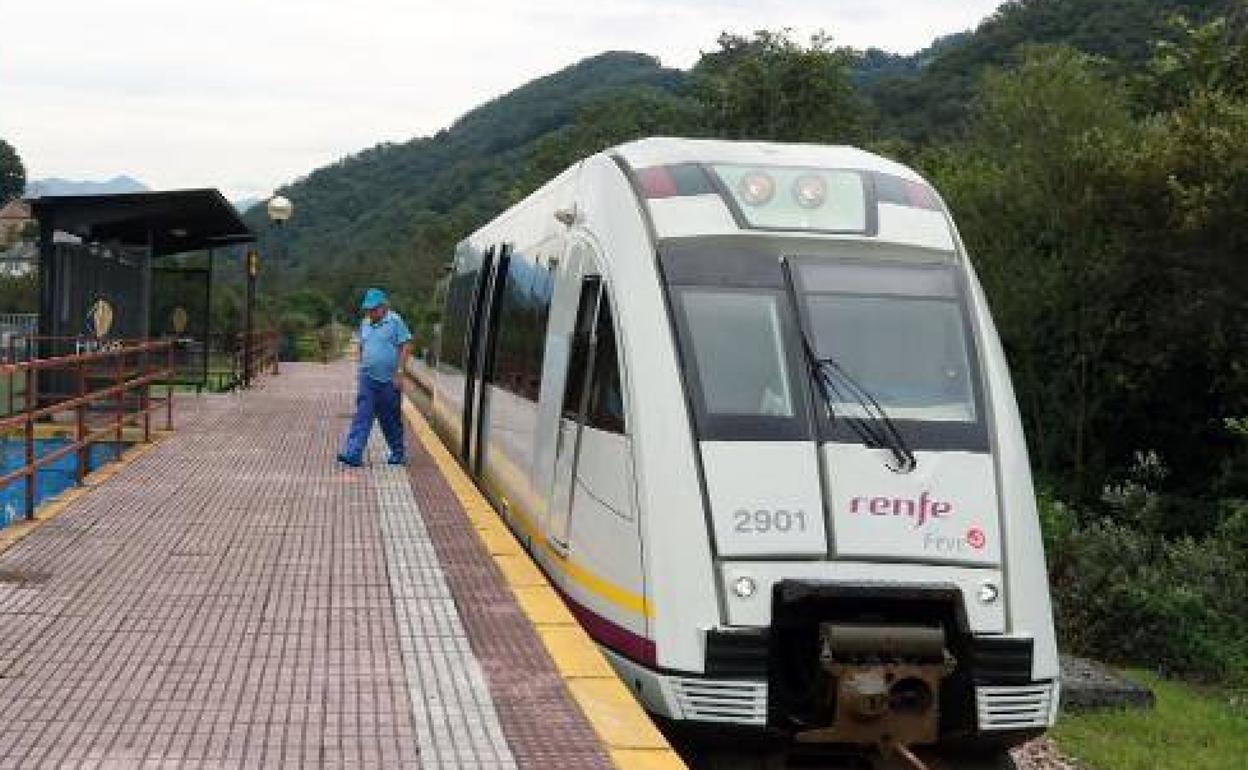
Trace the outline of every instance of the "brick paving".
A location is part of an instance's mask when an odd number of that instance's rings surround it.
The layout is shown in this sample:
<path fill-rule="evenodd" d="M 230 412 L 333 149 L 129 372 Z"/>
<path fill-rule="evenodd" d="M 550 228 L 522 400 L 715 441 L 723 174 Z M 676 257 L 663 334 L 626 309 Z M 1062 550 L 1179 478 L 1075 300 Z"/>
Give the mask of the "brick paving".
<path fill-rule="evenodd" d="M 419 767 L 419 761 L 374 495 L 363 474 L 346 474 L 333 466 L 334 447 L 350 403 L 340 371 L 298 366 L 245 396 L 189 397 L 179 403 L 177 433 L 0 557 L 0 705 L 0 767 Z"/>
<path fill-rule="evenodd" d="M 353 405 L 348 366 L 291 365 L 247 395 L 186 397 L 178 404 L 177 434 L 66 508 L 64 513 L 0 556 L 0 767 L 244 767 L 605 768 L 611 765 L 431 459 L 410 436 L 411 473 L 379 463 L 383 452 L 376 439 L 370 449 L 373 465 L 364 471 L 342 470 L 332 459 Z"/>

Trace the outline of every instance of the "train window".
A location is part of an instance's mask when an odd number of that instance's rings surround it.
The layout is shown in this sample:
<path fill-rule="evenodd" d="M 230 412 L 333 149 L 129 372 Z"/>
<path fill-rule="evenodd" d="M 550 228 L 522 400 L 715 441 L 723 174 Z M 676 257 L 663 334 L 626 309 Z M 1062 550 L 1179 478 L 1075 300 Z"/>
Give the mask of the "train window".
<path fill-rule="evenodd" d="M 848 260 L 826 261 L 802 260 L 797 263 L 802 290 L 806 292 L 819 294 L 832 292 L 846 294 L 957 298 L 956 276 L 948 266 L 939 264 L 889 264 L 866 260 Z"/>
<path fill-rule="evenodd" d="M 464 370 L 466 352 L 465 348 L 471 299 L 477 278 L 477 271 L 470 266 L 472 255 L 469 247 L 461 246 L 456 255 L 453 270 L 449 280 L 440 341 L 439 366 L 444 369 Z"/>
<path fill-rule="evenodd" d="M 513 252 L 510 257 L 504 290 L 501 301 L 499 335 L 494 381 L 497 385 L 525 399 L 536 402 L 539 396 L 542 364 L 551 293 L 552 276 L 549 269 L 521 252 Z"/>
<path fill-rule="evenodd" d="M 812 344 L 820 357 L 831 357 L 897 420 L 931 423 L 975 423 L 977 419 L 969 330 L 964 316 L 955 272 L 946 264 L 880 264 L 864 260 L 799 260 L 796 264 Z M 842 401 L 832 404 L 834 413 L 862 416 L 862 405 Z"/>
<path fill-rule="evenodd" d="M 696 362 L 704 409 L 711 416 L 791 418 L 795 416 L 795 400 L 790 388 L 790 380 L 783 341 L 783 325 L 778 293 L 747 291 L 686 289 L 681 292 L 681 303 Z"/>
<path fill-rule="evenodd" d="M 594 319 L 599 297 L 601 280 L 598 276 L 589 276 L 583 279 L 571 344 L 562 413 L 568 419 L 579 420 L 581 411 L 581 403 L 589 359 L 589 355 Z"/>
<path fill-rule="evenodd" d="M 625 433 L 626 427 L 623 391 L 615 333 L 609 299 L 604 291 L 598 311 L 595 333 L 596 342 L 586 419 L 586 426 L 604 431 L 621 434 Z"/>
<path fill-rule="evenodd" d="M 819 294 L 806 298 L 814 344 L 820 356 L 831 356 L 896 419 L 971 423 L 977 419 L 964 322 L 959 304 L 952 299 L 866 296 Z M 860 405 L 847 402 L 832 404 L 837 414 L 854 414 L 861 411 Z"/>

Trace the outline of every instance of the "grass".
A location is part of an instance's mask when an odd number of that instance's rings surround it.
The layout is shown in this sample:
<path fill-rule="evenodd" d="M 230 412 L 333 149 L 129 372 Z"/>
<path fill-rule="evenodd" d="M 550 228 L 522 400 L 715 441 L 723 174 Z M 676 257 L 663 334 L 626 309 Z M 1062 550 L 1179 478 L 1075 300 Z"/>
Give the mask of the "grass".
<path fill-rule="evenodd" d="M 1231 693 L 1165 680 L 1147 672 L 1132 670 L 1127 672 L 1129 677 L 1152 688 L 1156 696 L 1156 708 L 1151 711 L 1126 710 L 1061 716 L 1053 734 L 1061 750 L 1094 770 L 1244 770 L 1248 765 L 1248 703 L 1242 693 L 1236 699 Z"/>

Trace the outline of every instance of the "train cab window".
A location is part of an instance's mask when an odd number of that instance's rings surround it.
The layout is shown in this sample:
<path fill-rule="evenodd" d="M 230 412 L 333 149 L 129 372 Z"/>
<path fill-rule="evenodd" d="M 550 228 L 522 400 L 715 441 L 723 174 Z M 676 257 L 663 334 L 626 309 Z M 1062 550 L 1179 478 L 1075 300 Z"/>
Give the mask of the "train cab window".
<path fill-rule="evenodd" d="M 685 291 L 682 302 L 692 339 L 706 408 L 711 414 L 786 417 L 793 417 L 794 407 L 783 350 L 781 324 L 777 298 L 771 295 L 721 291 Z"/>
<path fill-rule="evenodd" d="M 587 276 L 582 283 L 575 323 L 573 330 L 562 412 L 565 418 L 576 420 L 580 417 L 581 403 L 589 357 L 594 320 L 600 292 L 601 280 L 598 276 Z"/>
<path fill-rule="evenodd" d="M 881 265 L 858 262 L 797 262 L 812 342 L 819 356 L 833 358 L 896 419 L 951 423 L 975 423 L 977 416 L 969 342 L 970 336 L 953 271 L 947 265 Z M 861 416 L 859 405 L 839 401 L 833 405 L 835 413 Z"/>
<path fill-rule="evenodd" d="M 598 310 L 595 334 L 596 341 L 585 425 L 602 431 L 623 434 L 626 428 L 622 381 L 620 372 L 618 352 L 609 298 L 604 291 Z"/>
<path fill-rule="evenodd" d="M 787 440 L 807 437 L 809 433 L 802 394 L 794 389 L 794 373 L 800 370 L 785 342 L 791 332 L 784 295 L 777 290 L 694 287 L 679 287 L 676 292 L 685 368 L 697 408 L 700 435 L 705 439 L 734 440 Z"/>

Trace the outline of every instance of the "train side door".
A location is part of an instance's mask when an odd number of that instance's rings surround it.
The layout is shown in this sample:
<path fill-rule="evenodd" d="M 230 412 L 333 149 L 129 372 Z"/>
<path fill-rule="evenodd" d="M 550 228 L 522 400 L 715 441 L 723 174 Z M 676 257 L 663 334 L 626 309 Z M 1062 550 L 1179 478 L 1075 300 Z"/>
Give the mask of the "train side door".
<path fill-rule="evenodd" d="M 558 422 L 556 438 L 554 478 L 550 504 L 548 537 L 554 545 L 564 550 L 568 547 L 570 524 L 575 492 L 576 466 L 588 402 L 590 377 L 592 373 L 597 315 L 602 293 L 601 276 L 589 273 L 581 279 L 579 298 L 569 342 L 568 364 Z"/>
<path fill-rule="evenodd" d="M 493 247 L 487 251 L 473 299 L 466 359 L 464 411 L 461 455 L 470 473 L 475 477 L 481 473 L 484 451 L 484 429 L 488 422 L 489 388 L 497 340 L 499 311 L 509 265 L 509 248 L 505 245 L 496 251 Z"/>

